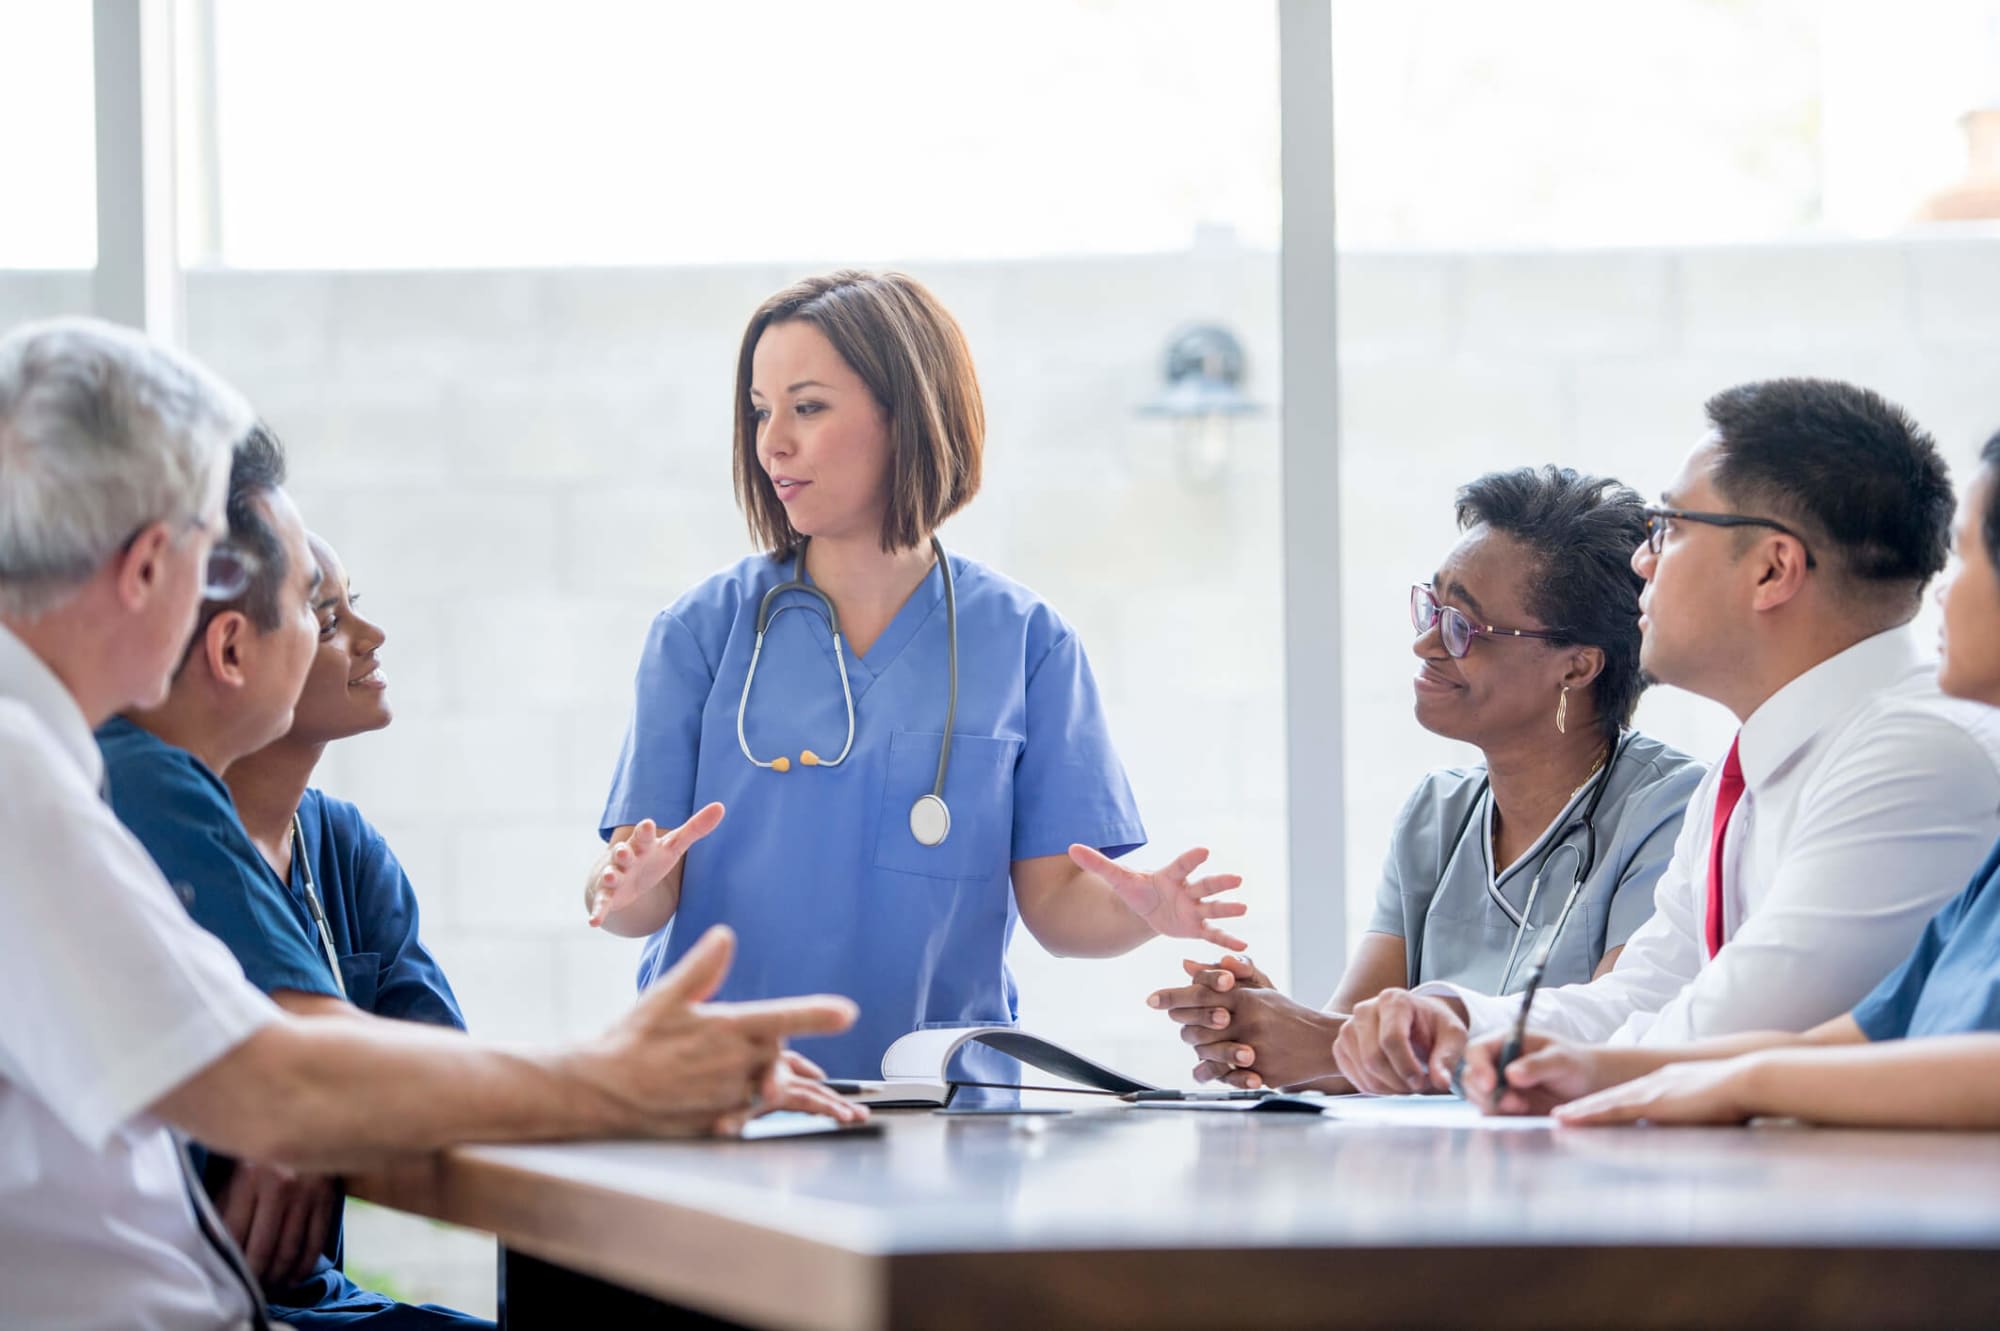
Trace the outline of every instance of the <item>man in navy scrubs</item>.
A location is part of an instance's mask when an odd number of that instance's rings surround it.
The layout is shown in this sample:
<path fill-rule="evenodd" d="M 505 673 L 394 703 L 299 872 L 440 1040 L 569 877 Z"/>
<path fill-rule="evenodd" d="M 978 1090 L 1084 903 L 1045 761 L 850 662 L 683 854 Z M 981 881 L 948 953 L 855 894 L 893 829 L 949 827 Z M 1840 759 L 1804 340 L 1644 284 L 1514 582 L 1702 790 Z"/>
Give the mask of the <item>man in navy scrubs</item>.
<path fill-rule="evenodd" d="M 284 455 L 261 426 L 233 457 L 226 509 L 232 540 L 252 565 L 246 590 L 232 602 L 206 604 L 167 699 L 159 707 L 110 720 L 98 731 L 113 809 L 149 851 L 197 921 L 227 944 L 251 981 L 294 1014 L 339 1017 L 351 1011 L 348 999 L 376 1015 L 464 1026 L 446 978 L 417 940 L 415 912 L 401 917 L 409 935 L 396 949 L 400 983 L 380 986 L 343 975 L 331 928 L 323 933 L 294 858 L 289 881 L 280 878 L 247 833 L 220 773 L 286 732 L 319 636 L 314 601 L 322 576 L 298 512 L 284 491 Z M 349 1282 L 341 1270 L 340 1181 L 208 1156 L 203 1171 L 218 1210 L 271 1299 L 271 1317 L 297 1327 L 475 1327 L 489 1324 L 446 1309 L 403 1305 Z"/>

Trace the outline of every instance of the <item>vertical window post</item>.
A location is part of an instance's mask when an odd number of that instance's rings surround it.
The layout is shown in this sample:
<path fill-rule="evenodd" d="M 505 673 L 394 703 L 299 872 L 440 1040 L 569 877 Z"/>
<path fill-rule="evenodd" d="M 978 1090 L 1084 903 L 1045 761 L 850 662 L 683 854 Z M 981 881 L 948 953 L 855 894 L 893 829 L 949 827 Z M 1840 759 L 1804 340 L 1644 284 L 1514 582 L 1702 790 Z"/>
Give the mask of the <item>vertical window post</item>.
<path fill-rule="evenodd" d="M 1291 989 L 1305 1002 L 1329 995 L 1344 968 L 1347 951 L 1342 707 L 1339 419 L 1334 192 L 1332 5 L 1326 0 L 1279 0 L 1282 222 L 1281 289 L 1285 662 Z"/>
<path fill-rule="evenodd" d="M 185 324 L 175 228 L 173 0 L 93 0 L 98 259 L 93 282 L 93 307 L 101 317 L 139 328 L 176 346 L 184 341 Z"/>

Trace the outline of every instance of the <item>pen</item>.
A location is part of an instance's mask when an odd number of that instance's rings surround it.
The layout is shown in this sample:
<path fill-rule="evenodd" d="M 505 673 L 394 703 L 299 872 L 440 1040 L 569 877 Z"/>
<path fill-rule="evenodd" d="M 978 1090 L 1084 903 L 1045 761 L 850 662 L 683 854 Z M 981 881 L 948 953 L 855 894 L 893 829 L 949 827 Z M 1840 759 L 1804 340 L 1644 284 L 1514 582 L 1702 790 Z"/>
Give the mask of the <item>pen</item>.
<path fill-rule="evenodd" d="M 1492 1096 L 1492 1102 L 1495 1106 L 1506 1088 L 1505 1075 L 1506 1069 L 1521 1053 L 1531 1008 L 1536 993 L 1543 978 L 1551 949 L 1545 946 L 1536 957 L 1527 977 L 1517 1018 L 1509 1037 L 1500 1050 L 1495 1065 L 1495 1084 Z"/>
<path fill-rule="evenodd" d="M 1124 1093 L 1120 1098 L 1132 1102 L 1225 1101 L 1263 1099 L 1273 1093 L 1267 1090 L 1198 1090 L 1156 1089 Z"/>

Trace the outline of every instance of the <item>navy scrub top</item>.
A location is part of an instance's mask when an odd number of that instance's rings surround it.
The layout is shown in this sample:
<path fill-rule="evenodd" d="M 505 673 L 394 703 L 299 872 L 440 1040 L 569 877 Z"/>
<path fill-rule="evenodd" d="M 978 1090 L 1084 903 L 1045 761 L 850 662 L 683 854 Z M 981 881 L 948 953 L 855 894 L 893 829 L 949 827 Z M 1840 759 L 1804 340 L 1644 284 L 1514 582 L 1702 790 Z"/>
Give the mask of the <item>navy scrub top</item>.
<path fill-rule="evenodd" d="M 286 885 L 271 871 L 240 821 L 227 787 L 198 758 L 119 717 L 97 731 L 112 809 L 148 850 L 195 920 L 230 947 L 250 981 L 268 993 L 282 989 L 340 997 L 306 903 L 299 873 Z M 464 1019 L 445 976 L 419 939 L 419 912 L 413 888 L 383 837 L 350 804 L 308 789 L 301 803 L 302 854 L 322 900 L 351 1003 L 374 1015 L 464 1028 Z M 337 1225 L 314 1273 L 293 1289 L 267 1292 L 274 1314 L 297 1325 L 328 1326 L 382 1314 L 393 1301 L 353 1285 L 340 1271 L 342 1232 Z M 450 1313 L 429 1325 L 485 1325 Z M 204 1169 L 227 1166 L 210 1159 Z"/>

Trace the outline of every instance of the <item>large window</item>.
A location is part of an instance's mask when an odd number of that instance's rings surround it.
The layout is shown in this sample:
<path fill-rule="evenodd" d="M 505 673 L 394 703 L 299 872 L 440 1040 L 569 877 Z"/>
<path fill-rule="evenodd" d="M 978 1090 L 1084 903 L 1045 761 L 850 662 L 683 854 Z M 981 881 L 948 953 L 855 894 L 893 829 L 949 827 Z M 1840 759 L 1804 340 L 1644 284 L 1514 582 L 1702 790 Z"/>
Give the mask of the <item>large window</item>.
<path fill-rule="evenodd" d="M 799 0 L 696 6 L 605 0 L 549 6 L 446 0 L 286 4 L 217 0 L 213 40 L 222 260 L 236 267 L 318 268 L 729 263 L 806 259 L 929 261 L 1185 251 L 1198 228 L 1225 227 L 1263 248 L 1277 230 L 1273 18 L 1266 6 L 1191 0 L 828 4 Z"/>
<path fill-rule="evenodd" d="M 1991 0 L 1943 0 L 1900 6 L 1849 0 L 1658 0 L 1613 5 L 1581 0 L 1413 0 L 1336 0 L 1335 83 L 1342 244 L 1357 247 L 1596 249 L 1606 246 L 1760 241 L 1810 235 L 1883 235 L 1903 227 L 1929 193 L 1961 176 L 1967 159 L 1956 121 L 1962 113 L 2000 98 L 2000 23 Z"/>
<path fill-rule="evenodd" d="M 386 830 L 422 895 L 427 928 L 478 1032 L 507 1039 L 587 1034 L 629 1004 L 636 948 L 589 932 L 577 901 L 646 623 L 666 600 L 747 548 L 728 482 L 729 397 L 737 336 L 751 308 L 786 281 L 841 264 L 903 267 L 934 287 L 967 328 L 989 405 L 988 487 L 943 538 L 1043 592 L 1083 634 L 1151 835 L 1145 865 L 1198 842 L 1245 878 L 1253 952 L 1284 983 L 1293 892 L 1344 901 L 1350 941 L 1368 921 L 1389 824 L 1423 771 L 1478 756 L 1415 726 L 1406 595 L 1454 542 L 1453 491 L 1483 470 L 1551 461 L 1616 476 L 1653 495 L 1703 428 L 1701 401 L 1735 381 L 1794 372 L 1853 378 L 1904 402 L 1962 465 L 2000 421 L 1991 386 L 2000 333 L 2000 221 L 1916 225 L 1928 199 L 1966 176 L 1960 113 L 2000 103 L 2000 0 L 1852 1 L 1334 0 L 1333 68 L 1339 226 L 1340 496 L 1284 506 L 1284 461 L 1330 446 L 1331 429 L 1280 441 L 1280 318 L 1312 304 L 1279 287 L 1279 30 L 1274 6 L 1235 0 L 765 0 L 744 4 L 179 0 L 181 224 L 192 346 L 248 391 L 291 448 L 297 496 L 387 627 L 397 724 L 331 750 L 321 776 Z M 0 270 L 0 316 L 83 306 L 95 250 L 89 5 L 21 0 L 0 11 L 0 110 L 14 126 L 0 241 Z M 1147 1077 L 1180 1078 L 1186 1054 L 1143 997 L 1197 950 L 1157 942 L 1118 962 L 1056 961 L 1023 936 L 1015 949 L 1025 1023 Z M 1331 593 L 1339 579 L 1344 746 L 1307 759 L 1344 768 L 1346 842 L 1336 862 L 1287 865 L 1286 709 L 1324 681 L 1284 677 L 1286 603 Z M 1708 703 L 1655 689 L 1638 725 L 1705 759 L 1719 754 L 1736 722 Z M 1228 413 L 1178 411 L 1204 396 L 1163 380 L 1171 342 L 1182 366 L 1241 366 Z M 419 1239 L 398 1239 L 412 1287 L 476 1302 L 490 1270 L 475 1253 L 452 1289 Z M 1339 533 L 1339 567 L 1287 567 L 1284 511 Z M 358 1235 L 362 1273 L 386 1247 Z"/>
<path fill-rule="evenodd" d="M 1909 407 L 1961 469 L 2000 420 L 1987 366 L 2000 345 L 2000 223 L 1918 224 L 1927 197 L 1966 175 L 1961 113 L 2000 100 L 2000 6 L 1983 0 L 1916 6 L 1658 0 L 1644 5 L 1427 3 L 1391 5 L 1352 0 L 1335 7 L 1336 125 L 1341 247 L 1342 442 L 1349 938 L 1367 926 L 1391 821 L 1423 772 L 1479 756 L 1419 729 L 1412 718 L 1407 586 L 1426 577 L 1453 543 L 1456 487 L 1491 468 L 1554 462 L 1616 477 L 1655 498 L 1704 429 L 1703 400 L 1736 382 L 1791 373 L 1849 378 Z M 1674 689 L 1652 689 L 1638 711 L 1639 727 L 1707 761 L 1724 751 L 1737 722 L 1720 708 Z"/>
<path fill-rule="evenodd" d="M 326 769 L 412 860 L 431 930 L 477 1030 L 526 1036 L 589 1032 L 630 1003 L 634 949 L 586 929 L 577 902 L 650 615 L 748 546 L 727 479 L 734 344 L 754 305 L 788 280 L 845 263 L 904 267 L 932 286 L 965 324 L 982 376 L 990 423 L 986 490 L 943 539 L 1039 590 L 1078 628 L 1092 658 L 1152 841 L 1132 858 L 1151 867 L 1198 843 L 1248 879 L 1249 935 L 1280 969 L 1287 941 L 1277 450 L 1277 49 L 1273 10 L 1227 3 L 761 4 L 744 6 L 220 3 L 213 7 L 213 117 L 183 126 L 213 143 L 182 157 L 212 167 L 220 264 L 189 275 L 194 348 L 247 387 L 291 447 L 304 511 L 339 546 L 389 631 L 398 720 L 386 734 L 335 747 Z M 1182 1048 L 1142 996 L 1178 974 L 1179 945 L 1158 943 L 1117 962 L 1055 961 L 1023 934 L 1015 951 L 1026 1024 L 1162 1078 L 1186 1072 Z M 1225 420 L 1143 413 L 1164 394 L 1168 343 L 1191 325 L 1219 326 L 1242 350 L 1247 413 Z"/>
<path fill-rule="evenodd" d="M 91 7 L 73 0 L 14 0 L 0 9 L 0 124 L 11 126 L 0 206 L 0 269 L 89 269 L 96 260 Z"/>
<path fill-rule="evenodd" d="M 322 776 L 380 824 L 412 870 L 432 940 L 478 1033 L 542 1039 L 596 1031 L 631 1003 L 637 947 L 587 929 L 578 902 L 647 624 L 660 606 L 749 547 L 729 484 L 730 395 L 736 342 L 754 305 L 787 281 L 843 264 L 904 268 L 933 287 L 966 327 L 988 402 L 987 486 L 942 538 L 1044 594 L 1083 636 L 1151 837 L 1132 860 L 1152 867 L 1199 843 L 1245 878 L 1257 955 L 1282 972 L 1287 935 L 1277 403 L 1277 48 L 1274 10 L 1214 0 L 848 5 L 252 3 L 217 0 L 183 70 L 206 96 L 182 125 L 183 194 L 213 205 L 183 236 L 193 348 L 245 387 L 288 444 L 303 512 L 337 546 L 384 627 L 397 721 L 387 732 L 333 747 Z M 1146 1076 L 1180 1079 L 1185 1049 L 1143 995 L 1177 976 L 1186 944 L 1155 942 L 1116 962 L 1055 960 L 1022 931 L 1013 950 L 1025 1024 Z M 1169 342 L 1196 324 L 1222 328 L 1242 352 L 1244 414 L 1206 419 L 1142 411 L 1163 399 Z M 432 1284 L 450 1248 L 398 1267 Z M 432 1241 L 402 1233 L 395 1248 L 424 1254 Z M 364 1227 L 360 1257 L 389 1262 Z"/>

